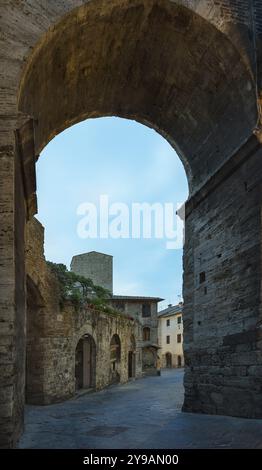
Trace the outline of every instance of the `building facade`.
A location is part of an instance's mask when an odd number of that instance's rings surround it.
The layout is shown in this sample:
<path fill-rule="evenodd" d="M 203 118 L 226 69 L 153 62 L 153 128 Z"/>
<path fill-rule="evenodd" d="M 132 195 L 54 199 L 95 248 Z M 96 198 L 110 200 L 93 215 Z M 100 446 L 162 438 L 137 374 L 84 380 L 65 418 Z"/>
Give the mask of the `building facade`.
<path fill-rule="evenodd" d="M 158 313 L 158 332 L 159 344 L 161 347 L 160 353 L 161 359 L 161 368 L 169 368 L 184 367 L 183 339 L 183 304 L 179 303 L 177 306 L 170 305 L 165 309 Z"/>
<path fill-rule="evenodd" d="M 159 349 L 158 338 L 158 302 L 162 301 L 163 299 L 156 297 L 125 296 L 114 295 L 113 296 L 110 302 L 116 309 L 121 311 L 127 315 L 131 315 L 138 320 L 141 326 L 141 337 L 139 343 L 142 356 L 142 370 L 144 375 L 151 375 L 157 373 L 157 357 Z"/>

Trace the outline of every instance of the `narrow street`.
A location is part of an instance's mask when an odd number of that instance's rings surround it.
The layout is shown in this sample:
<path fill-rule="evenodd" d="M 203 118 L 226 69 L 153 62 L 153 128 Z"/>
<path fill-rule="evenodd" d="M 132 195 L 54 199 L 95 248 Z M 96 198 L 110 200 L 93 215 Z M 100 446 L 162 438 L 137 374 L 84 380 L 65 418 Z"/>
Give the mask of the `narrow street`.
<path fill-rule="evenodd" d="M 20 442 L 19 448 L 47 448 L 52 449 L 59 448 L 104 449 L 124 448 L 128 449 L 137 448 L 168 448 L 262 448 L 262 420 L 252 420 L 217 416 L 199 415 L 187 413 L 181 413 L 181 407 L 183 400 L 183 370 L 164 370 L 161 377 L 150 377 L 141 379 L 122 385 L 114 386 L 97 393 L 90 393 L 63 403 L 44 407 L 36 406 L 26 406 L 25 432 Z"/>

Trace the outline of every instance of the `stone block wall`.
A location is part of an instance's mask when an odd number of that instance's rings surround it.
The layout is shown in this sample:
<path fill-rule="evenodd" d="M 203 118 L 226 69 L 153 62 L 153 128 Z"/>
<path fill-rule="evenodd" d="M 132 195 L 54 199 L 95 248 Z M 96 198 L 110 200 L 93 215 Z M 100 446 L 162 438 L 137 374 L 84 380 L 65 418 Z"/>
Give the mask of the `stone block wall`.
<path fill-rule="evenodd" d="M 48 404 L 67 399 L 75 394 L 75 353 L 78 342 L 85 334 L 91 335 L 96 345 L 96 379 L 95 388 L 100 390 L 111 383 L 110 345 L 111 338 L 115 333 L 119 336 L 121 344 L 121 359 L 117 367 L 121 383 L 128 381 L 128 353 L 130 349 L 131 337 L 134 336 L 136 343 L 136 377 L 142 376 L 142 369 L 139 339 L 141 335 L 141 327 L 139 322 L 120 314 L 108 314 L 92 309 L 87 306 L 78 310 L 68 301 L 63 306 L 59 305 L 58 285 L 55 277 L 46 265 L 43 252 L 43 245 L 44 229 L 37 220 L 33 219 L 27 226 L 27 285 L 28 291 L 27 326 L 27 368 L 26 399 L 28 403 L 41 404 Z"/>
<path fill-rule="evenodd" d="M 4 119 L 1 115 L 0 122 L 0 258 L 0 447 L 13 447 L 22 431 L 23 427 L 24 396 L 25 348 L 25 265 L 24 250 L 24 228 L 26 212 L 24 190 L 21 171 L 21 156 L 18 150 L 14 132 L 9 130 L 14 123 L 12 119 Z M 15 220 L 16 230 L 13 229 Z"/>
<path fill-rule="evenodd" d="M 261 289 L 261 218 L 262 196 L 261 162 L 262 150 L 254 140 L 235 156 L 235 161 L 239 164 L 234 168 L 228 168 L 228 174 L 224 173 L 221 180 L 211 181 L 209 187 L 198 200 L 188 201 L 186 227 L 186 242 L 184 256 L 184 348 L 186 365 L 184 410 L 247 417 L 262 417 L 262 372 Z M 246 157 L 245 161 L 240 164 L 241 160 Z"/>
<path fill-rule="evenodd" d="M 39 331 L 39 338 L 32 340 L 28 337 L 28 346 L 31 359 L 27 367 L 35 369 L 35 379 L 37 379 L 27 391 L 27 402 L 41 405 L 62 401 L 74 395 L 75 391 L 75 351 L 79 340 L 86 334 L 91 335 L 96 345 L 96 391 L 110 385 L 111 379 L 110 348 L 110 342 L 113 335 L 118 333 L 121 343 L 121 360 L 118 366 L 118 372 L 120 376 L 120 383 L 128 381 L 128 354 L 131 336 L 136 334 L 136 326 L 133 321 L 123 318 L 106 314 L 86 308 L 79 313 L 69 303 L 58 315 L 53 312 L 54 318 L 48 321 L 50 327 Z M 141 362 L 139 362 L 139 347 L 136 351 L 137 358 L 136 371 L 137 378 L 141 375 Z"/>
<path fill-rule="evenodd" d="M 19 352 L 24 353 L 18 350 L 16 345 L 17 333 L 16 323 L 17 311 L 14 304 L 15 286 L 16 279 L 15 275 L 14 254 L 14 241 L 13 220 L 14 216 L 13 207 L 14 190 L 13 177 L 16 153 L 15 148 L 14 137 L 6 134 L 3 140 L 0 132 L 0 246 L 0 357 L 0 447 L 12 447 L 21 431 L 23 424 L 23 418 L 20 411 L 14 403 L 14 397 L 16 397 L 20 406 L 23 402 L 23 391 L 20 392 L 16 384 L 22 380 L 23 368 L 19 371 L 17 367 Z"/>
<path fill-rule="evenodd" d="M 128 354 L 131 335 L 136 334 L 136 326 L 133 321 L 124 318 L 116 317 L 86 308 L 79 313 L 69 304 L 58 314 L 54 314 L 54 319 L 50 319 L 50 329 L 39 330 L 39 338 L 32 340 L 29 336 L 27 349 L 30 359 L 27 365 L 29 369 L 34 368 L 34 380 L 27 389 L 27 402 L 41 405 L 62 401 L 74 395 L 75 391 L 75 351 L 79 340 L 86 334 L 91 335 L 96 345 L 96 391 L 110 385 L 111 379 L 110 348 L 110 342 L 113 335 L 118 333 L 121 343 L 121 361 L 117 367 L 121 383 L 128 381 Z M 141 375 L 141 362 L 139 362 L 139 347 L 136 351 L 137 358 L 136 371 L 137 378 Z"/>

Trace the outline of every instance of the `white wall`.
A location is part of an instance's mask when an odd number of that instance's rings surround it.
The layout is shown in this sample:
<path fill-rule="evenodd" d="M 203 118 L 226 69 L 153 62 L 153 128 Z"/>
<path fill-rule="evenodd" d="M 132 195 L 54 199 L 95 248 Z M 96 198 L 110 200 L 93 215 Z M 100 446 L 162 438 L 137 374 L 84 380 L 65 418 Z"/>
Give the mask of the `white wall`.
<path fill-rule="evenodd" d="M 182 317 L 182 313 L 175 314 L 159 318 L 158 323 L 158 329 L 159 343 L 161 347 L 160 351 L 162 367 L 165 368 L 166 366 L 166 353 L 171 353 L 172 357 L 172 367 L 178 367 L 178 356 L 181 356 L 182 366 L 184 365 L 183 346 L 183 317 L 180 324 L 178 322 L 178 317 Z M 178 333 L 182 335 L 181 342 L 182 343 L 178 343 L 177 338 Z M 167 344 L 166 337 L 170 335 L 170 344 Z M 170 326 L 167 326 L 167 320 L 171 321 L 170 322 Z"/>

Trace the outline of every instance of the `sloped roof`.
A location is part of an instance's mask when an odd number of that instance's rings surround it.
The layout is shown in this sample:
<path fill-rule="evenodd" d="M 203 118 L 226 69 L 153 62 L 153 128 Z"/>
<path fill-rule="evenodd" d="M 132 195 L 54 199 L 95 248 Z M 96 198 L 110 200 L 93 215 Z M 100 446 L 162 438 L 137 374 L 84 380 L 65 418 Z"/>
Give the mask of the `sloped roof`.
<path fill-rule="evenodd" d="M 174 315 L 178 314 L 182 314 L 183 312 L 183 305 L 179 304 L 177 305 L 173 305 L 169 307 L 158 312 L 158 317 L 162 317 Z"/>
<path fill-rule="evenodd" d="M 99 255 L 106 256 L 113 258 L 113 256 L 109 254 L 101 252 L 94 251 L 90 251 L 90 252 L 81 253 L 76 255 L 74 255 L 72 259 L 74 258 L 81 257 L 93 254 Z"/>
<path fill-rule="evenodd" d="M 110 300 L 116 300 L 137 301 L 135 300 L 142 301 L 151 301 L 160 302 L 164 300 L 164 299 L 157 297 L 136 296 L 131 296 L 117 295 L 113 295 Z"/>

